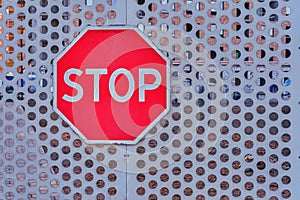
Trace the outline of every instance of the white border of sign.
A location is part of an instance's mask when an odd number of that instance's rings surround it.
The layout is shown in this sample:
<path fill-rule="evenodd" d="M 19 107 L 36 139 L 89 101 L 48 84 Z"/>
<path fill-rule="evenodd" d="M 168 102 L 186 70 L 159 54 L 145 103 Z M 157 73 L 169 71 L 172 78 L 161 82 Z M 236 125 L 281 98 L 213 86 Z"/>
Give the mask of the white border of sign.
<path fill-rule="evenodd" d="M 170 108 L 170 61 L 168 57 L 159 49 L 154 45 L 152 41 L 141 32 L 138 28 L 131 26 L 106 26 L 102 27 L 96 26 L 86 26 L 80 33 L 57 57 L 53 60 L 53 74 L 54 72 L 53 81 L 54 90 L 53 93 L 54 97 L 53 102 L 53 106 L 54 110 L 63 120 L 67 122 L 74 131 L 88 144 L 135 144 L 139 142 L 149 131 L 152 128 L 169 112 Z M 73 46 L 76 42 L 80 40 L 83 35 L 90 30 L 133 30 L 140 35 L 143 39 L 145 41 L 166 61 L 166 79 L 167 77 L 166 86 L 166 95 L 167 103 L 166 101 L 167 108 L 150 124 L 141 133 L 135 140 L 124 141 L 122 140 L 88 140 L 64 115 L 57 107 L 57 63 Z"/>

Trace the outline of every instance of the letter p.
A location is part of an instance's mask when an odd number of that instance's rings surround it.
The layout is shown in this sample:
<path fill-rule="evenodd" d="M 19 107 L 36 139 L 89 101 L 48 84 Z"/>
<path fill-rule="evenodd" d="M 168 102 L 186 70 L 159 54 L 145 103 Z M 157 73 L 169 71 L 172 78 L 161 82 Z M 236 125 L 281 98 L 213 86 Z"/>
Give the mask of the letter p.
<path fill-rule="evenodd" d="M 153 90 L 157 88 L 158 88 L 161 83 L 161 76 L 159 72 L 157 70 L 149 68 L 143 68 L 139 70 L 139 102 L 145 102 L 145 91 L 148 90 Z M 145 83 L 145 74 L 152 75 L 156 78 L 155 79 L 154 83 L 148 84 Z"/>

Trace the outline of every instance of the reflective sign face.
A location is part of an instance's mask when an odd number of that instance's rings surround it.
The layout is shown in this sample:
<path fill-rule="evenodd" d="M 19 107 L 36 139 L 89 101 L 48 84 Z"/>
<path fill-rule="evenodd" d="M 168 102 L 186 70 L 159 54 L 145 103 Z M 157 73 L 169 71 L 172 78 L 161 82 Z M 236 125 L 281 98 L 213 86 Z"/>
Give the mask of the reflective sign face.
<path fill-rule="evenodd" d="M 79 35 L 75 41 L 54 61 L 55 69 L 55 91 L 54 106 L 56 110 L 72 127 L 79 134 L 90 143 L 135 143 L 160 119 L 166 114 L 169 108 L 168 104 L 169 100 L 168 87 L 169 82 L 168 77 L 168 62 L 160 52 L 146 39 L 141 36 L 137 30 L 133 29 L 101 29 L 89 27 Z"/>

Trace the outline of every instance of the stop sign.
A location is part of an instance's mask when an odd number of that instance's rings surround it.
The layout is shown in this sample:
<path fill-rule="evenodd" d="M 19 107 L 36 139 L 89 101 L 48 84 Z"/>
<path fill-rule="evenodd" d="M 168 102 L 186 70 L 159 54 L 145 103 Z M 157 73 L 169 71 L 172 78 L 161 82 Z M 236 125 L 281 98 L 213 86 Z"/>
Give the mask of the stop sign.
<path fill-rule="evenodd" d="M 88 27 L 78 35 L 74 41 L 54 60 L 54 109 L 72 128 L 76 132 L 88 143 L 115 143 L 134 144 L 144 136 L 169 110 L 169 63 L 167 58 L 156 47 L 135 28 L 111 27 L 106 28 Z"/>

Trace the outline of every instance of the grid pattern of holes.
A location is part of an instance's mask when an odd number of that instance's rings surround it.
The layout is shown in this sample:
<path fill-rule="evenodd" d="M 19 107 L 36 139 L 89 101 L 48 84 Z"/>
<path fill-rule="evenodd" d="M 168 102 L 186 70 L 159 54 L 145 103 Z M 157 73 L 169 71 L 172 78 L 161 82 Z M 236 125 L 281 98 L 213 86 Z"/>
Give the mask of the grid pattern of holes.
<path fill-rule="evenodd" d="M 114 1 L 103 1 L 88 7 L 83 1 L 72 1 L 68 0 L 56 1 L 41 0 L 33 1 L 20 0 L 16 1 L 0 0 L 0 44 L 1 48 L 0 59 L 0 93 L 0 169 L 0 192 L 3 199 L 21 199 L 25 198 L 32 199 L 85 199 L 89 198 L 102 199 L 113 197 L 119 199 L 124 199 L 126 194 L 125 189 L 125 174 L 115 170 L 117 165 L 124 165 L 114 146 L 87 146 L 52 109 L 52 59 L 56 57 L 85 26 L 89 25 L 124 24 L 124 2 L 118 4 Z M 118 148 L 118 152 L 123 155 L 122 151 Z"/>
<path fill-rule="evenodd" d="M 21 199 L 25 196 L 29 199 L 63 199 L 67 198 L 80 199 L 102 199 L 113 197 L 120 199 L 125 199 L 125 163 L 124 154 L 128 155 L 127 162 L 129 173 L 128 184 L 133 186 L 128 193 L 133 198 L 158 199 L 162 198 L 175 199 L 230 199 L 234 197 L 248 199 L 285 199 L 290 197 L 290 153 L 289 144 L 291 137 L 289 130 L 290 123 L 289 90 L 289 67 L 291 37 L 288 32 L 292 24 L 289 20 L 290 9 L 288 0 L 269 1 L 259 0 L 244 1 L 234 0 L 223 1 L 209 0 L 201 2 L 186 0 L 176 3 L 169 0 L 150 1 L 140 0 L 129 2 L 128 9 L 127 24 L 140 27 L 153 41 L 158 47 L 167 52 L 172 62 L 172 112 L 153 129 L 142 142 L 128 148 L 127 153 L 124 146 L 104 145 L 85 145 L 52 110 L 51 105 L 52 66 L 50 61 L 87 25 L 100 25 L 125 24 L 125 1 L 94 1 L 93 6 L 86 6 L 83 1 L 68 0 L 56 1 L 0 0 L 0 78 L 0 114 L 0 152 L 1 156 L 0 165 L 0 191 L 6 199 Z"/>
<path fill-rule="evenodd" d="M 135 163 L 130 170 L 138 173 L 130 175 L 129 182 L 136 181 L 136 187 L 131 188 L 132 198 L 136 195 L 150 199 L 158 199 L 162 196 L 169 199 L 230 199 L 235 198 L 248 199 L 289 199 L 292 191 L 288 189 L 292 178 L 289 174 L 291 166 L 290 159 L 291 151 L 289 144 L 291 138 L 290 127 L 291 123 L 290 118 L 291 107 L 289 105 L 291 81 L 289 77 L 291 51 L 288 46 L 291 41 L 289 16 L 291 11 L 288 1 L 241 0 L 223 1 L 209 0 L 200 2 L 189 0 L 175 2 L 166 0 L 154 1 L 137 0 L 129 15 L 129 24 L 135 24 L 149 36 L 158 47 L 168 53 L 172 63 L 171 69 L 172 73 L 171 85 L 172 99 L 171 113 L 160 124 L 159 137 L 150 136 L 136 146 L 128 148 L 128 152 L 137 152 L 141 156 L 129 157 L 130 163 Z M 185 87 L 190 87 L 193 95 L 192 99 L 185 99 Z M 214 138 L 217 142 L 210 146 L 204 138 Z M 213 132 L 210 127 L 220 124 L 218 132 Z M 188 120 L 194 125 L 188 129 L 184 126 Z M 203 82 L 199 81 L 199 76 L 204 78 Z M 218 116 L 212 115 L 219 111 Z M 214 96 L 220 97 L 215 101 Z M 188 100 L 188 104 L 183 103 Z"/>

